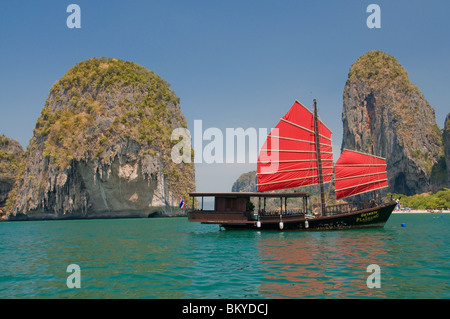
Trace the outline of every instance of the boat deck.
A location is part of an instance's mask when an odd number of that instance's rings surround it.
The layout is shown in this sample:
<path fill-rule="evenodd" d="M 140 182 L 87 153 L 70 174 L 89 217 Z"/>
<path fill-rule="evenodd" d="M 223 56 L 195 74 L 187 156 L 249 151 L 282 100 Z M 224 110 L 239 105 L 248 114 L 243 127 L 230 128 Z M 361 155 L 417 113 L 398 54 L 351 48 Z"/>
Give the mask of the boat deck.
<path fill-rule="evenodd" d="M 222 224 L 222 223 L 245 224 L 253 224 L 258 220 L 269 222 L 273 220 L 279 222 L 280 216 L 288 216 L 291 218 L 295 217 L 299 220 L 305 220 L 305 215 L 307 212 L 307 200 L 310 193 L 303 192 L 281 193 L 240 192 L 230 192 L 228 193 L 192 193 L 188 194 L 192 197 L 192 208 L 188 215 L 190 221 L 194 222 Z M 266 198 L 280 198 L 280 208 L 276 211 L 271 211 L 266 209 Z M 288 198 L 304 198 L 300 208 L 292 209 L 288 209 Z M 210 210 L 204 208 L 204 197 L 214 197 L 214 209 Z M 257 210 L 254 204 L 250 202 L 251 198 L 258 198 L 258 207 Z M 197 206 L 195 198 L 198 201 Z"/>
<path fill-rule="evenodd" d="M 191 197 L 214 197 L 215 201 L 213 210 L 203 210 L 203 202 L 200 207 L 195 209 L 195 201 L 193 200 L 193 209 L 189 210 L 188 217 L 190 222 L 197 222 L 205 224 L 218 224 L 224 227 L 265 228 L 286 228 L 305 229 L 309 228 L 324 229 L 358 228 L 363 227 L 382 227 L 394 208 L 395 202 L 378 205 L 372 200 L 365 201 L 361 202 L 329 206 L 325 215 L 314 215 L 309 212 L 307 208 L 307 199 L 309 194 L 305 193 L 216 193 L 191 193 Z M 248 206 L 249 197 L 257 197 L 265 199 L 265 197 L 277 197 L 281 198 L 281 204 L 279 210 L 275 211 L 267 211 L 264 199 L 264 205 L 260 204 L 258 210 Z M 286 199 L 290 197 L 304 197 L 304 205 L 297 210 L 287 210 Z M 285 198 L 284 205 L 283 207 L 283 198 Z"/>

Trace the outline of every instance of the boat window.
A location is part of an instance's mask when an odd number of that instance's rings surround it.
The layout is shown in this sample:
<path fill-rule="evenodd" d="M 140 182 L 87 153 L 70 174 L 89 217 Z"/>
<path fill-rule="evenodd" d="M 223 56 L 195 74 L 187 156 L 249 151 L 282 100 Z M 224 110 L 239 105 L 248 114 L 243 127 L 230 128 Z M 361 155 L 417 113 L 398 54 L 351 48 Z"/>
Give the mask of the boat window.
<path fill-rule="evenodd" d="M 204 197 L 203 200 L 203 210 L 208 211 L 213 211 L 215 207 L 215 202 L 214 197 Z"/>

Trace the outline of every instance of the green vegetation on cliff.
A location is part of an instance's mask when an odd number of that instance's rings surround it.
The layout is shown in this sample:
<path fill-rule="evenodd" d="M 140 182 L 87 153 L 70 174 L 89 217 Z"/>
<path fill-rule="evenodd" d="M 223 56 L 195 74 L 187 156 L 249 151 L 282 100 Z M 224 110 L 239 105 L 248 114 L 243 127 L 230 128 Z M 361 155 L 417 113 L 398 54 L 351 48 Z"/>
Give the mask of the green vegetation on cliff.
<path fill-rule="evenodd" d="M 18 142 L 9 138 L 4 135 L 0 135 L 0 179 L 15 179 L 21 167 L 23 159 L 23 152 L 22 148 Z"/>
<path fill-rule="evenodd" d="M 445 120 L 444 124 L 443 135 L 442 133 L 443 138 L 444 152 L 445 161 L 447 172 L 447 187 L 450 187 L 450 113 L 448 113 Z"/>
<path fill-rule="evenodd" d="M 397 89 L 409 94 L 414 92 L 416 93 L 420 92 L 419 88 L 410 82 L 407 71 L 399 64 L 396 58 L 381 51 L 375 50 L 377 51 L 370 51 L 362 56 L 357 60 L 355 62 L 349 72 L 347 83 L 350 83 L 357 78 L 363 78 L 375 82 L 394 81 Z"/>
<path fill-rule="evenodd" d="M 389 193 L 388 197 L 392 196 L 392 198 L 396 199 L 400 199 L 401 207 L 409 207 L 412 209 L 424 210 L 429 209 L 434 209 L 443 208 L 445 209 L 450 208 L 450 189 L 445 188 L 435 193 L 430 193 L 418 194 L 410 196 L 406 196 L 401 194 Z"/>
<path fill-rule="evenodd" d="M 24 164 L 24 152 L 21 145 L 16 141 L 7 137 L 4 135 L 0 135 L 0 207 L 7 211 L 12 207 L 12 203 L 15 199 L 15 195 L 14 184 L 23 176 Z"/>

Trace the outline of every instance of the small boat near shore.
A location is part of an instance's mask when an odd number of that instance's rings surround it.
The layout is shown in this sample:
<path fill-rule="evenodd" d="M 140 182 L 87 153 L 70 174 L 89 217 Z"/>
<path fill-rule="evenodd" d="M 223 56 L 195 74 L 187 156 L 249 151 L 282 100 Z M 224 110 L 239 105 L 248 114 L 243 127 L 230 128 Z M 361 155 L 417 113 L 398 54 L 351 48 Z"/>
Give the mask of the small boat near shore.
<path fill-rule="evenodd" d="M 378 190 L 387 187 L 386 162 L 382 157 L 350 150 L 344 150 L 337 162 L 333 164 L 331 137 L 331 131 L 318 119 L 316 99 L 314 101 L 314 114 L 297 100 L 268 136 L 260 152 L 257 164 L 257 192 L 203 193 L 190 193 L 192 206 L 188 214 L 189 221 L 207 224 L 217 224 L 225 228 L 316 230 L 334 230 L 360 228 L 382 228 L 398 204 L 393 200 L 381 204 L 377 197 L 364 201 L 344 203 L 339 205 L 327 206 L 325 202 L 324 183 L 330 183 L 334 179 L 336 198 L 340 199 Z M 303 192 L 278 192 L 287 189 L 319 184 L 320 190 L 320 208 L 318 213 L 312 214 L 309 201 L 310 194 Z M 273 198 L 280 198 L 279 210 L 267 209 L 266 201 Z M 204 197 L 214 199 L 214 208 L 209 210 L 204 208 Z"/>

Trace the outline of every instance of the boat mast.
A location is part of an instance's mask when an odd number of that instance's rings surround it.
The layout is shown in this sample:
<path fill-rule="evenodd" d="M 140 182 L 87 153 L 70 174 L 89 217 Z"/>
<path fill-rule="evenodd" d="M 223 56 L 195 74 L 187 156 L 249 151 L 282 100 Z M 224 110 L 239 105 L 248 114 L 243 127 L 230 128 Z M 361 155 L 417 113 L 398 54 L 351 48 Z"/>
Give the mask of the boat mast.
<path fill-rule="evenodd" d="M 325 216 L 326 214 L 325 198 L 324 193 L 323 177 L 322 172 L 322 167 L 320 151 L 319 135 L 318 124 L 318 116 L 316 99 L 313 100 L 314 104 L 314 126 L 315 138 L 316 154 L 318 173 L 318 177 L 320 189 L 321 201 L 321 212 L 322 216 Z"/>
<path fill-rule="evenodd" d="M 373 198 L 374 202 L 378 204 L 377 197 L 377 190 L 374 190 L 373 193 Z M 371 155 L 374 155 L 375 157 L 374 146 L 373 141 L 372 140 L 371 151 Z"/>

